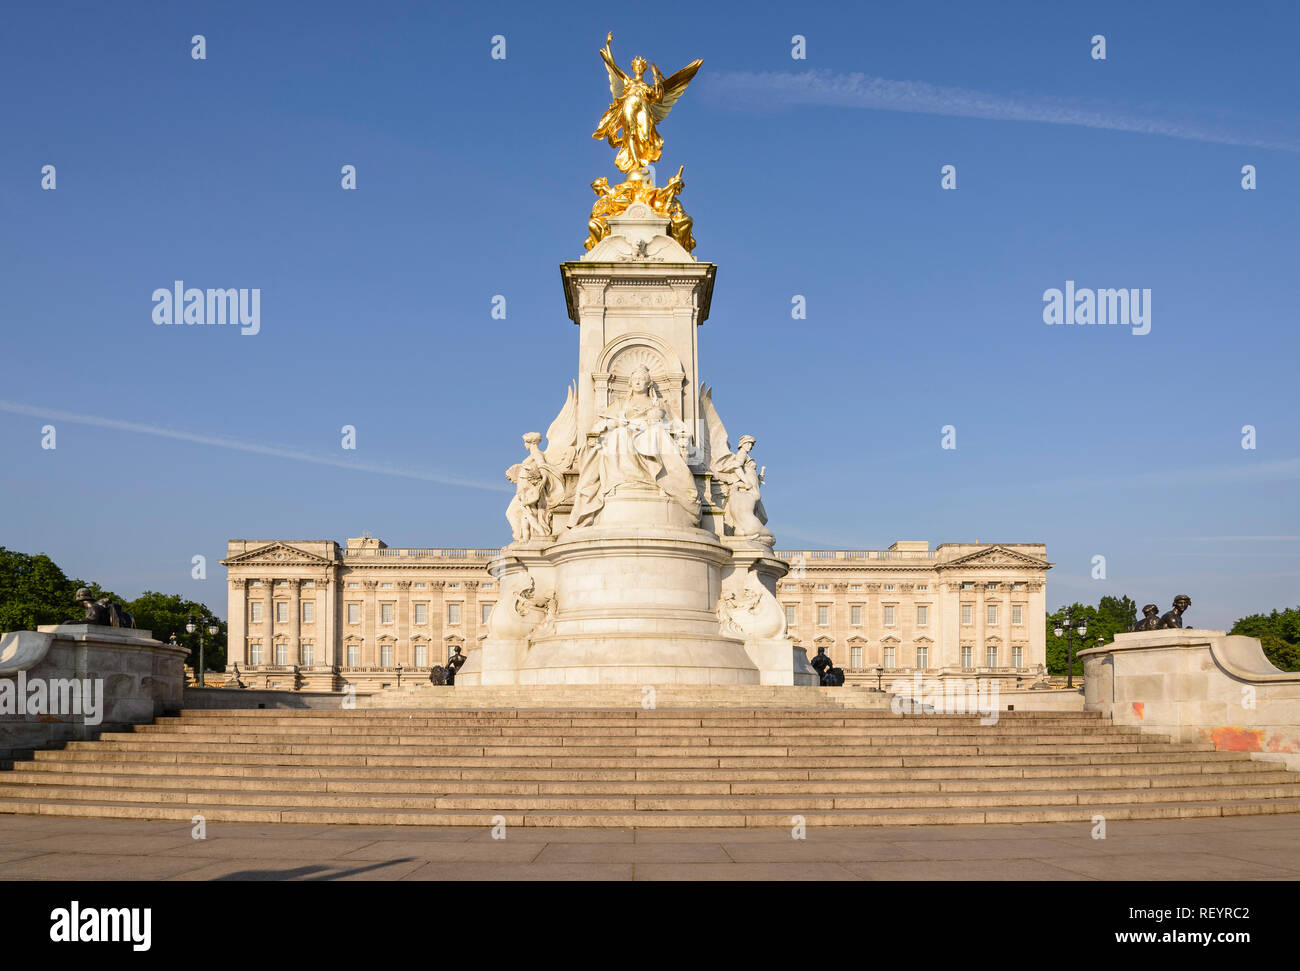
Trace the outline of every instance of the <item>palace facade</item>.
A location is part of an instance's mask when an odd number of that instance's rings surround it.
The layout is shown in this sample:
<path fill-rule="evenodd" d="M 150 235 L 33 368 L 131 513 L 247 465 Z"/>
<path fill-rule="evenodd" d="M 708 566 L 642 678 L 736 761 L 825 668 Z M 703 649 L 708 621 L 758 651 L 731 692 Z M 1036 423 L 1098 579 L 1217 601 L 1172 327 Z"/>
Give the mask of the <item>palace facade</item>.
<path fill-rule="evenodd" d="M 498 584 L 487 568 L 501 549 L 392 549 L 374 537 L 359 537 L 342 546 L 331 540 L 230 540 L 225 560 L 229 580 L 228 667 L 234 662 L 248 687 L 311 690 L 376 689 L 428 679 L 431 666 L 442 663 L 457 645 L 467 654 L 483 635 L 498 595 Z M 790 573 L 776 585 L 791 637 L 811 658 L 823 645 L 851 683 L 889 682 L 920 670 L 928 676 L 998 678 L 1012 684 L 1032 677 L 1045 661 L 1045 580 L 1048 564 L 1044 544 L 942 544 L 932 550 L 926 542 L 897 542 L 886 550 L 778 550 L 775 555 L 790 563 Z"/>

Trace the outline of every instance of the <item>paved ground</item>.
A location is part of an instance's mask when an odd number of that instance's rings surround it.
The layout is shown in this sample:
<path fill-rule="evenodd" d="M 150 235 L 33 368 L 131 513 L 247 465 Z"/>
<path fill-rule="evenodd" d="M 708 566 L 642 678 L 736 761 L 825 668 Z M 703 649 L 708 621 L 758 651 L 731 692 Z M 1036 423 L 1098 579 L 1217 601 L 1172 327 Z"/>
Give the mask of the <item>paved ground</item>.
<path fill-rule="evenodd" d="M 846 880 L 1038 880 L 1300 880 L 1300 814 L 1268 816 L 1110 823 L 1106 839 L 1093 839 L 1091 825 L 1043 824 L 837 829 L 809 829 L 806 840 L 793 840 L 788 830 L 682 829 L 508 829 L 505 839 L 492 839 L 489 828 L 452 828 L 233 824 L 209 823 L 205 840 L 194 840 L 190 825 L 165 822 L 0 815 L 0 879 L 279 880 L 669 879 Z"/>

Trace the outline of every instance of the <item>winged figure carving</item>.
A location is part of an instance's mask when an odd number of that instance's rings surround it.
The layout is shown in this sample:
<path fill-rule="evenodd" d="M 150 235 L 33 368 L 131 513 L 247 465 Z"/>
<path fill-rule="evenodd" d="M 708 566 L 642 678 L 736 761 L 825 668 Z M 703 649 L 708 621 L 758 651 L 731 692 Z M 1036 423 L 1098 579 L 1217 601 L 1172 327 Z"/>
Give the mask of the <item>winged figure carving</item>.
<path fill-rule="evenodd" d="M 660 159 L 663 142 L 656 125 L 664 120 L 696 74 L 703 60 L 697 59 L 665 79 L 655 64 L 650 64 L 651 84 L 643 80 L 648 61 L 638 55 L 631 61 L 631 75 L 625 73 L 614 60 L 610 47 L 612 36 L 611 31 L 600 54 L 608 71 L 612 101 L 593 134 L 593 138 L 606 140 L 610 146 L 619 149 L 614 162 L 620 171 L 629 174 L 639 172 Z"/>

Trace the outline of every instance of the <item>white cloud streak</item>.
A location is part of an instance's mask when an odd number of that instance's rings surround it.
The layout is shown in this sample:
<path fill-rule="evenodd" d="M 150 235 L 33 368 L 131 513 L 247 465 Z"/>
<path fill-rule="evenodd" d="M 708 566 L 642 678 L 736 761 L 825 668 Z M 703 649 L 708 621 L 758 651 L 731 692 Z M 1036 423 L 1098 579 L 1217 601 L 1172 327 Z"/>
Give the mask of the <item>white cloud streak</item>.
<path fill-rule="evenodd" d="M 1039 95 L 1009 96 L 918 81 L 889 80 L 860 73 L 839 74 L 826 70 L 802 72 L 716 72 L 708 76 L 704 86 L 707 97 L 721 106 L 745 110 L 806 105 L 904 112 L 960 117 L 1067 125 L 1300 153 L 1300 138 L 1229 130 L 1200 120 L 1175 120 L 1130 112 L 1118 107 Z"/>
<path fill-rule="evenodd" d="M 497 492 L 510 492 L 510 486 L 485 483 L 461 477 L 374 463 L 356 462 L 277 445 L 270 445 L 168 428 L 156 425 L 46 408 L 0 400 L 0 411 L 56 422 L 67 422 L 123 432 L 142 434 L 267 456 L 362 472 L 394 476 L 447 485 Z"/>

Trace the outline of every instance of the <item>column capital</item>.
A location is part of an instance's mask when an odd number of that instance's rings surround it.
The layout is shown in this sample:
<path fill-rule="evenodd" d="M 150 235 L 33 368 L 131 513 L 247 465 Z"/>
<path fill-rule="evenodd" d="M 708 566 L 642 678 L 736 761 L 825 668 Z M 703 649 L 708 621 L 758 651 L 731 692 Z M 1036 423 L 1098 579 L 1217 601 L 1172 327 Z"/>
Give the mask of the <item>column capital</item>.
<path fill-rule="evenodd" d="M 244 589 L 247 585 L 250 579 L 242 576 L 236 577 L 233 576 L 228 578 L 229 585 L 231 589 Z"/>
<path fill-rule="evenodd" d="M 363 579 L 361 582 L 364 588 L 369 591 L 377 590 L 379 581 L 374 579 Z"/>
<path fill-rule="evenodd" d="M 400 579 L 395 582 L 396 588 L 400 590 L 409 590 L 412 584 L 412 581 L 408 579 Z"/>

